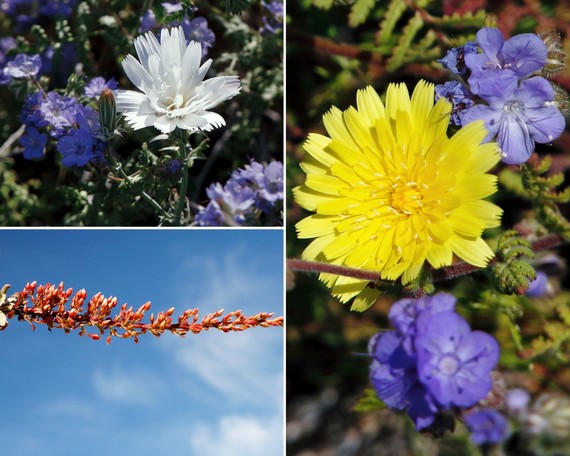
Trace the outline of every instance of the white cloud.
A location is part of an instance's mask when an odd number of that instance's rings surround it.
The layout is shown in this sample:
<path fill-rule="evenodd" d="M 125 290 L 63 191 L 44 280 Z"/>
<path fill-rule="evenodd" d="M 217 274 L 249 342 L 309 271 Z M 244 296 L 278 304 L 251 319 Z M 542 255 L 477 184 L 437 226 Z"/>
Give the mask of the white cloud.
<path fill-rule="evenodd" d="M 188 307 L 199 307 L 202 313 L 211 312 L 225 307 L 226 311 L 241 309 L 247 314 L 256 313 L 260 311 L 273 311 L 282 313 L 283 291 L 281 275 L 276 272 L 281 270 L 277 265 L 273 268 L 268 269 L 265 260 L 258 257 L 259 253 L 252 255 L 244 245 L 237 244 L 232 251 L 226 251 L 223 256 L 202 258 L 190 257 L 180 266 L 175 283 L 178 284 L 180 298 L 179 302 Z M 185 280 L 180 279 L 185 276 Z"/>
<path fill-rule="evenodd" d="M 256 456 L 279 455 L 283 454 L 283 424 L 282 417 L 272 417 L 268 418 L 234 415 L 221 417 L 216 426 L 209 426 L 201 425 L 191 433 L 191 445 L 194 451 L 190 454 L 199 454 L 203 456 Z"/>
<path fill-rule="evenodd" d="M 175 364 L 180 365 L 207 384 L 222 401 L 235 404 L 245 404 L 265 408 L 283 408 L 283 363 L 282 328 L 258 328 L 239 333 L 204 333 L 188 336 L 189 340 L 185 344 L 173 343 L 163 344 L 164 349 L 168 351 Z"/>
<path fill-rule="evenodd" d="M 165 386 L 155 373 L 141 369 L 127 371 L 120 368 L 107 368 L 97 368 L 92 377 L 92 383 L 96 392 L 102 399 L 110 402 L 128 405 L 147 406 L 155 404 L 161 392 L 165 390 Z"/>

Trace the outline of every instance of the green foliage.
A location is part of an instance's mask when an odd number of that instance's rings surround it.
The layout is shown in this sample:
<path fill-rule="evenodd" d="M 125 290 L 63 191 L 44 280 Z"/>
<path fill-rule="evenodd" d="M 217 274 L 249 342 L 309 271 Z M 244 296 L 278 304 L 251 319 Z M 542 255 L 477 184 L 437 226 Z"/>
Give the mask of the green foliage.
<path fill-rule="evenodd" d="M 518 197 L 532 202 L 536 212 L 537 221 L 551 232 L 559 234 L 566 240 L 570 240 L 570 223 L 560 211 L 558 204 L 570 202 L 570 187 L 559 190 L 560 186 L 564 184 L 564 176 L 563 172 L 548 174 L 553 160 L 547 156 L 540 160 L 531 160 L 522 166 L 519 173 L 509 169 L 504 169 L 499 176 L 500 183 Z"/>
<path fill-rule="evenodd" d="M 249 0 L 224 0 L 224 8 L 228 14 L 233 15 L 237 15 L 241 13 L 247 9 L 249 5 Z"/>
<path fill-rule="evenodd" d="M 351 11 L 349 17 L 349 24 L 351 27 L 355 27 L 365 22 L 369 13 L 376 4 L 376 0 L 356 0 L 352 6 Z"/>
<path fill-rule="evenodd" d="M 384 403 L 380 401 L 374 389 L 372 388 L 366 388 L 364 391 L 364 396 L 360 398 L 356 404 L 354 405 L 353 410 L 357 412 L 367 412 L 385 409 L 386 407 Z"/>
<path fill-rule="evenodd" d="M 570 361 L 570 301 L 567 297 L 564 302 L 558 303 L 555 308 L 555 316 L 544 322 L 543 334 L 537 337 L 532 340 L 530 357 L 533 359 L 548 356 L 550 361 L 557 360 L 563 363 Z"/>
<path fill-rule="evenodd" d="M 525 239 L 515 230 L 508 230 L 503 233 L 499 239 L 496 252 L 497 260 L 492 268 L 493 280 L 496 287 L 502 293 L 523 295 L 529 287 L 529 281 L 535 280 L 536 274 L 531 262 L 534 258 L 534 253 L 531 244 Z"/>

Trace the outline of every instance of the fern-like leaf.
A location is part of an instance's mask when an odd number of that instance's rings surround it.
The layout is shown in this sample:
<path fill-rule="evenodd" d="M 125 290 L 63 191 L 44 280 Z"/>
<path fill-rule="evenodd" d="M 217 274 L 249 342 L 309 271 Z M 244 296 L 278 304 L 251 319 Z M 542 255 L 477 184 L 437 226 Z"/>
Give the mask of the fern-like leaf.
<path fill-rule="evenodd" d="M 376 3 L 376 0 L 356 0 L 351 9 L 351 12 L 349 16 L 349 24 L 351 27 L 355 27 L 365 22 L 368 15 Z"/>
<path fill-rule="evenodd" d="M 404 29 L 402 34 L 399 39 L 396 47 L 391 57 L 388 61 L 387 67 L 388 71 L 394 71 L 401 66 L 406 63 L 406 56 L 415 38 L 418 31 L 420 30 L 424 23 L 419 13 L 416 13 Z"/>
<path fill-rule="evenodd" d="M 392 41 L 392 34 L 396 24 L 400 19 L 407 8 L 405 3 L 400 0 L 392 0 L 387 8 L 384 19 L 381 23 L 377 39 L 377 43 L 379 46 L 387 44 Z"/>
<path fill-rule="evenodd" d="M 443 26 L 441 27 L 458 28 L 462 28 L 469 27 L 480 28 L 484 25 L 485 19 L 488 14 L 485 10 L 479 10 L 474 13 L 469 11 L 462 15 L 455 13 L 450 16 L 444 16 L 440 18 L 434 18 L 434 23 Z"/>
<path fill-rule="evenodd" d="M 536 278 L 536 273 L 531 263 L 534 258 L 534 254 L 530 242 L 523 238 L 514 230 L 508 230 L 499 239 L 496 253 L 497 257 L 497 262 L 492 266 L 493 280 L 495 285 L 500 292 L 506 294 L 514 294 L 523 295 L 528 288 L 530 282 Z"/>
<path fill-rule="evenodd" d="M 313 0 L 313 5 L 318 8 L 321 9 L 329 11 L 332 6 L 333 6 L 334 2 L 334 0 Z"/>

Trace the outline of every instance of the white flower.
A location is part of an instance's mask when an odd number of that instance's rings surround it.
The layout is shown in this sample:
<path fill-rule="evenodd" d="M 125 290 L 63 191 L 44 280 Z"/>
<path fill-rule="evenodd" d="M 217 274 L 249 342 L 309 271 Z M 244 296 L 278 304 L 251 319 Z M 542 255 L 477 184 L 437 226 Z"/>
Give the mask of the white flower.
<path fill-rule="evenodd" d="M 202 52 L 200 43 L 192 41 L 186 45 L 183 29 L 179 27 L 170 30 L 162 29 L 160 43 L 151 31 L 135 39 L 134 44 L 139 60 L 129 54 L 123 61 L 122 65 L 128 77 L 141 92 L 129 90 L 116 90 L 117 111 L 124 113 L 125 118 L 134 130 L 150 126 L 154 126 L 163 133 L 170 133 L 177 127 L 191 131 L 202 130 L 207 131 L 226 125 L 223 117 L 209 110 L 220 103 L 237 95 L 241 88 L 238 76 L 219 76 L 203 81 L 204 77 L 210 67 L 212 60 L 210 59 L 200 66 Z"/>

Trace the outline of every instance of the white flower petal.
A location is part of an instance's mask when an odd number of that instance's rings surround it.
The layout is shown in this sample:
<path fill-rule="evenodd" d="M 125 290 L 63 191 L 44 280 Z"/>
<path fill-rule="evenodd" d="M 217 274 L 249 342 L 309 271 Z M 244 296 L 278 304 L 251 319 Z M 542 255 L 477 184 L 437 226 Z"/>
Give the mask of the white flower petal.
<path fill-rule="evenodd" d="M 209 110 L 218 104 L 238 94 L 241 89 L 239 78 L 235 76 L 222 76 L 204 80 L 212 62 L 211 59 L 200 65 L 202 51 L 200 43 L 191 41 L 187 47 L 182 27 L 178 27 L 171 30 L 162 29 L 160 44 L 152 32 L 135 39 L 135 47 L 140 63 L 130 54 L 123 60 L 123 67 L 128 77 L 141 92 L 120 89 L 115 92 L 118 111 L 123 113 L 127 122 L 135 129 L 153 126 L 166 135 L 177 128 L 208 131 L 226 125 L 223 117 Z"/>
<path fill-rule="evenodd" d="M 149 72 L 148 60 L 150 55 L 156 54 L 160 53 L 160 45 L 158 41 L 152 32 L 148 32 L 146 35 L 139 37 L 134 40 L 134 46 L 140 61 L 144 68 Z"/>
<path fill-rule="evenodd" d="M 211 58 L 200 68 L 200 64 L 202 52 L 200 43 L 193 41 L 191 41 L 185 51 L 182 63 L 182 67 L 184 76 L 184 86 L 192 89 L 198 85 L 203 79 L 211 64 Z M 204 66 L 206 70 L 203 70 Z"/>

